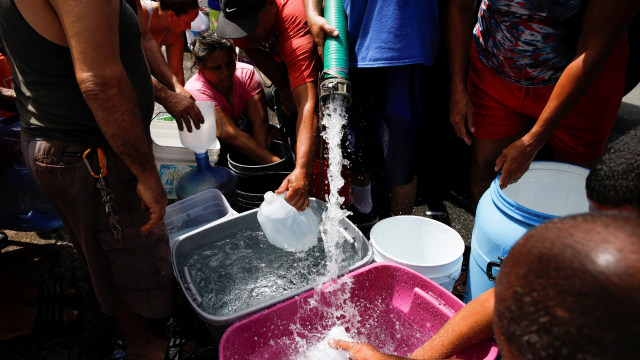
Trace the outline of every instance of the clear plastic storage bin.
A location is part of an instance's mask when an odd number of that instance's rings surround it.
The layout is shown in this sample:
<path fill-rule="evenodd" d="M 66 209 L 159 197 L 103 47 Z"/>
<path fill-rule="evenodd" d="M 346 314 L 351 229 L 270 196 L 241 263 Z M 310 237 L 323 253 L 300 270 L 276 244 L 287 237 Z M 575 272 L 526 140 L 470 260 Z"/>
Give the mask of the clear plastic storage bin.
<path fill-rule="evenodd" d="M 169 234 L 171 247 L 173 247 L 175 240 L 180 236 L 207 224 L 223 219 L 234 216 L 237 214 L 229 205 L 227 201 L 220 191 L 216 189 L 210 189 L 168 205 L 166 211 L 164 218 Z"/>

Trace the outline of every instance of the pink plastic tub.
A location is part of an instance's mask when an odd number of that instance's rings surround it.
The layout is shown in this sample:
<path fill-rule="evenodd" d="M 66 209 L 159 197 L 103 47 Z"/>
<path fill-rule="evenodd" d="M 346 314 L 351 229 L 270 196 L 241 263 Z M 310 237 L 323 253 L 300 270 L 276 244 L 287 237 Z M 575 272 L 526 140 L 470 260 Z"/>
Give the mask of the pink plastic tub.
<path fill-rule="evenodd" d="M 434 282 L 416 272 L 395 264 L 387 263 L 376 263 L 345 275 L 343 279 L 352 279 L 347 282 L 325 284 L 319 294 L 312 290 L 240 321 L 229 327 L 222 337 L 219 350 L 220 360 L 243 359 L 295 359 L 300 356 L 300 349 L 321 341 L 332 327 L 339 323 L 343 324 L 353 340 L 369 342 L 381 351 L 406 356 L 425 342 L 458 310 L 464 306 L 462 302 Z M 488 342 L 469 349 L 459 356 L 465 359 L 495 359 L 498 352 L 494 342 Z M 352 286 L 349 294 L 346 290 L 350 281 Z"/>

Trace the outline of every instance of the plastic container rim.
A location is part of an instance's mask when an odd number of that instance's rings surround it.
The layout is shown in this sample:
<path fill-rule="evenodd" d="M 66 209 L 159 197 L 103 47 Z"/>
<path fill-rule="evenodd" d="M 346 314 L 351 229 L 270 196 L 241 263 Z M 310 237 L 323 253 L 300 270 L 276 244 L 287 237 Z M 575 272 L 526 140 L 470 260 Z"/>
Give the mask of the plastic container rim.
<path fill-rule="evenodd" d="M 431 279 L 412 269 L 407 268 L 391 262 L 379 262 L 360 267 L 338 277 L 336 280 L 354 278 L 359 276 L 368 271 L 378 268 L 389 268 L 393 271 L 401 271 L 413 276 L 418 276 L 433 284 L 438 285 L 436 292 L 428 294 L 435 300 L 431 305 L 442 310 L 449 318 L 454 316 L 465 304 L 459 299 L 444 289 Z M 221 338 L 218 353 L 220 359 L 225 359 L 225 347 L 228 346 L 229 340 L 236 328 L 243 326 L 248 323 L 258 320 L 269 311 L 276 313 L 279 309 L 284 308 L 295 302 L 308 297 L 317 292 L 316 287 L 298 295 L 294 298 L 288 299 L 271 307 L 251 315 L 236 322 L 225 330 Z M 491 346 L 485 359 L 495 359 L 498 354 L 498 350 L 495 340 L 490 340 Z M 323 283 L 321 289 L 323 290 L 331 283 Z"/>
<path fill-rule="evenodd" d="M 240 164 L 236 162 L 231 159 L 232 152 L 227 153 L 227 157 L 228 163 L 230 168 L 239 173 L 245 173 L 246 171 L 242 169 L 250 169 L 263 168 L 267 166 L 275 166 L 281 164 L 286 161 L 292 157 L 291 147 L 287 143 L 280 141 L 275 140 L 272 142 L 278 142 L 284 145 L 290 150 L 288 154 L 283 158 L 279 161 L 273 163 L 267 164 L 250 165 Z M 255 173 L 249 173 L 253 175 Z M 273 172 L 278 172 L 276 171 L 270 171 Z"/>
<path fill-rule="evenodd" d="M 519 220 L 524 221 L 531 225 L 535 226 L 545 221 L 558 217 L 557 215 L 543 213 L 524 206 L 510 199 L 499 186 L 500 172 L 493 181 L 490 190 L 491 198 L 498 209 Z M 531 170 L 542 170 L 567 171 L 573 174 L 582 175 L 586 172 L 588 174 L 589 170 L 581 166 L 561 162 L 549 161 L 533 161 L 528 171 Z"/>
<path fill-rule="evenodd" d="M 370 232 L 370 242 L 373 249 L 388 259 L 384 261 L 393 262 L 402 265 L 421 267 L 429 266 L 431 267 L 451 265 L 462 257 L 464 252 L 464 241 L 458 232 L 449 226 L 438 221 L 420 216 L 410 215 L 401 215 L 399 216 L 394 216 L 380 221 L 373 226 Z M 401 260 L 397 260 L 394 256 L 390 256 L 387 252 L 381 250 L 374 238 L 374 231 L 379 224 L 391 219 L 397 219 L 399 218 L 410 218 L 423 219 L 419 221 L 425 221 L 428 223 L 435 223 L 439 226 L 442 226 L 449 230 L 454 234 L 456 239 L 460 241 L 457 243 L 462 245 L 462 249 L 459 256 L 457 256 L 453 259 L 443 263 L 415 263 Z"/>
<path fill-rule="evenodd" d="M 226 316 L 218 316 L 207 313 L 200 308 L 186 292 L 185 284 L 180 280 L 182 275 L 182 269 L 179 269 L 177 262 L 173 259 L 175 250 L 181 241 L 190 236 L 196 233 L 215 226 L 238 217 L 249 216 L 253 213 L 257 213 L 258 209 L 256 208 L 243 213 L 225 217 L 197 228 L 176 238 L 175 244 L 171 247 L 172 264 L 174 275 L 178 280 L 178 284 L 190 305 L 197 315 L 206 322 L 216 325 L 232 324 L 257 313 L 277 305 L 278 304 L 301 295 L 315 288 L 314 284 L 310 284 L 302 288 L 293 290 L 275 298 L 266 303 L 262 303 Z M 366 238 L 358 228 L 353 224 L 349 222 L 353 227 L 353 230 L 360 234 L 363 240 L 363 246 L 367 246 L 367 251 L 361 260 L 353 264 L 338 275 L 340 277 L 358 269 L 371 263 L 373 259 L 373 250 Z M 310 202 L 323 202 L 320 200 L 309 197 Z"/>

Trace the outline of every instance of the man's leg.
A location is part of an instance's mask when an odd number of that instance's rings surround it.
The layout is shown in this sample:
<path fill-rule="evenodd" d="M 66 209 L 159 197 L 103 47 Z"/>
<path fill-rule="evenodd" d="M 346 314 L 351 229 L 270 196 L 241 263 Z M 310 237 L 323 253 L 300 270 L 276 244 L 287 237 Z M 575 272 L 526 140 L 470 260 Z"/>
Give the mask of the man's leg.
<path fill-rule="evenodd" d="M 115 315 L 116 320 L 125 339 L 127 346 L 127 358 L 132 360 L 141 359 L 163 359 L 168 343 L 168 341 L 155 336 L 147 329 L 145 319 L 122 306 L 118 310 Z"/>
<path fill-rule="evenodd" d="M 351 190 L 353 198 L 353 204 L 361 214 L 369 214 L 373 208 L 373 204 L 371 190 L 371 179 L 369 173 L 355 172 L 350 172 Z"/>
<path fill-rule="evenodd" d="M 379 138 L 379 158 L 382 165 L 383 178 L 390 195 L 389 204 L 392 215 L 411 215 L 413 211 L 417 189 L 416 166 L 420 141 L 420 124 L 423 119 L 423 107 L 422 98 L 428 82 L 432 68 L 428 66 L 415 64 L 386 68 L 381 68 L 379 73 L 384 89 L 379 111 L 375 114 L 377 122 L 377 131 Z"/>
<path fill-rule="evenodd" d="M 74 247 L 88 268 L 96 296 L 104 313 L 108 315 L 115 315 L 123 333 L 128 341 L 128 350 L 134 355 L 145 354 L 145 359 L 163 359 L 167 342 L 155 337 L 140 321 L 143 317 L 125 309 L 122 304 L 142 315 L 159 318 L 170 315 L 171 309 L 171 276 L 170 255 L 166 230 L 156 229 L 144 236 L 140 234 L 139 228 L 149 218 L 140 209 L 140 199 L 136 196 L 136 179 L 112 150 L 105 148 L 108 169 L 105 181 L 113 193 L 122 233 L 122 243 L 118 242 L 111 232 L 95 179 L 90 175 L 82 160 L 82 154 L 87 149 L 86 145 L 55 140 L 30 142 L 23 138 L 23 152 L 36 183 L 54 206 L 69 232 Z M 95 153 L 90 158 L 91 165 L 98 172 L 99 165 Z M 160 346 L 150 353 L 149 346 Z M 157 238 L 164 235 L 164 241 Z"/>
<path fill-rule="evenodd" d="M 390 203 L 391 211 L 394 216 L 401 215 L 409 215 L 413 214 L 415 200 L 417 188 L 417 177 L 414 176 L 409 184 L 397 186 L 389 186 L 390 196 Z"/>
<path fill-rule="evenodd" d="M 474 139 L 472 143 L 472 157 L 470 175 L 470 182 L 472 201 L 473 205 L 476 206 L 481 197 L 488 188 L 497 175 L 495 168 L 495 162 L 504 149 L 520 137 L 520 135 L 515 135 L 507 138 L 488 140 L 478 139 Z"/>

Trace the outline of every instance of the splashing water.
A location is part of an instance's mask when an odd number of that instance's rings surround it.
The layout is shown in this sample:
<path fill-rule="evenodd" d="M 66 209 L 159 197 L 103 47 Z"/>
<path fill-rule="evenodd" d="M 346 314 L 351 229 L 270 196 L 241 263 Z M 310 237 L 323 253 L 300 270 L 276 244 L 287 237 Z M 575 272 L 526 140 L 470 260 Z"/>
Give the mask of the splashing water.
<path fill-rule="evenodd" d="M 343 256 L 339 244 L 342 239 L 339 223 L 349 213 L 339 207 L 345 199 L 339 195 L 339 191 L 344 185 L 344 180 L 341 175 L 342 169 L 344 162 L 342 154 L 341 143 L 343 132 L 347 117 L 345 107 L 346 105 L 344 97 L 340 95 L 330 95 L 324 109 L 323 123 L 325 126 L 322 136 L 328 147 L 329 167 L 327 175 L 330 186 L 330 193 L 328 199 L 326 211 L 323 213 L 320 228 L 328 261 L 328 267 L 325 281 L 328 281 L 338 276 L 338 266 L 342 261 Z"/>
<path fill-rule="evenodd" d="M 345 162 L 342 155 L 341 143 L 345 124 L 347 119 L 346 112 L 346 103 L 344 97 L 340 95 L 330 95 L 323 110 L 323 123 L 325 127 L 322 136 L 328 147 L 329 168 L 327 172 L 330 191 L 327 203 L 327 207 L 323 214 L 320 229 L 324 244 L 327 261 L 327 272 L 321 282 L 316 287 L 316 293 L 308 305 L 300 312 L 309 311 L 309 307 L 321 308 L 325 313 L 325 319 L 333 325 L 333 329 L 342 329 L 340 333 L 346 336 L 345 328 L 354 328 L 360 319 L 355 307 L 350 301 L 351 279 L 343 279 L 335 281 L 325 288 L 321 288 L 322 283 L 330 282 L 337 277 L 345 255 L 340 244 L 343 238 L 339 224 L 347 216 L 348 211 L 339 208 L 345 199 L 339 195 L 339 190 L 345 185 L 342 176 L 342 167 Z M 333 333 L 311 334 L 302 330 L 301 326 L 294 324 L 292 328 L 296 338 L 298 353 L 295 357 L 302 360 L 325 359 L 331 354 L 338 356 L 338 353 L 327 347 L 326 342 Z"/>

